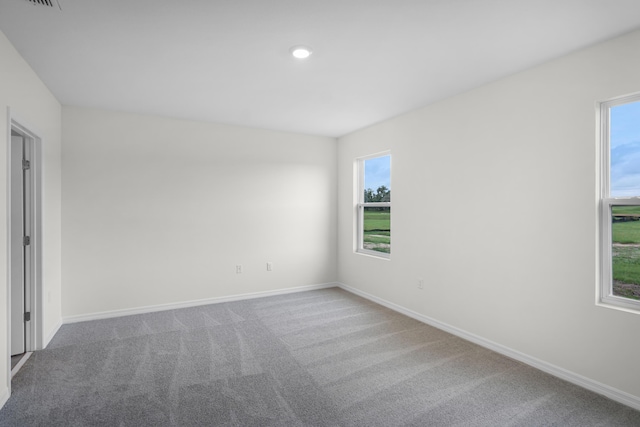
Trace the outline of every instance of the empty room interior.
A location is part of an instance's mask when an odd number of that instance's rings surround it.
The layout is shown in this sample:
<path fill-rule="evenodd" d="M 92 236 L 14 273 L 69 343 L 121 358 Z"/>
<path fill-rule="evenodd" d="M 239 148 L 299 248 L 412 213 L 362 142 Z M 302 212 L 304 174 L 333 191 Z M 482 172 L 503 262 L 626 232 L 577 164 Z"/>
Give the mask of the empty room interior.
<path fill-rule="evenodd" d="M 640 127 L 640 29 L 640 3 L 626 0 L 536 1 L 513 0 L 413 1 L 170 1 L 0 0 L 0 133 L 6 142 L 0 160 L 2 231 L 0 241 L 0 361 L 0 425 L 56 425 L 126 424 L 139 415 L 138 425 L 197 425 L 206 414 L 212 425 L 615 425 L 640 424 Z M 175 355 L 168 380 L 150 369 Z"/>

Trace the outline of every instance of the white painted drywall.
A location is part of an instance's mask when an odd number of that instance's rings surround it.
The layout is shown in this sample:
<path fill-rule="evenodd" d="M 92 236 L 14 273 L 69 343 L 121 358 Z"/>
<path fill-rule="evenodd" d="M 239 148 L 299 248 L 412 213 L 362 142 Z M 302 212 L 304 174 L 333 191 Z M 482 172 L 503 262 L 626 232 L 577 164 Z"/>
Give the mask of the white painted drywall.
<path fill-rule="evenodd" d="M 336 179 L 336 142 L 334 138 L 318 137 L 83 108 L 63 107 L 63 313 L 65 317 L 266 291 L 333 282 L 336 278 Z M 273 271 L 267 271 L 266 262 L 273 262 Z M 244 266 L 241 274 L 236 273 L 236 264 Z"/>
<path fill-rule="evenodd" d="M 640 32 L 635 32 L 338 139 L 338 188 L 339 282 L 411 310 L 632 395 L 640 400 L 640 339 L 640 315 L 596 306 L 597 229 L 596 154 L 596 102 L 640 90 Z M 390 262 L 353 253 L 354 222 L 353 159 L 389 148 L 392 154 L 392 257 Z M 424 290 L 417 289 L 417 278 L 425 279 Z"/>
<path fill-rule="evenodd" d="M 59 103 L 0 31 L 0 137 L 3 143 L 0 155 L 0 303 L 3 313 L 0 317 L 0 399 L 5 393 L 10 380 L 6 367 L 8 366 L 7 331 L 8 324 L 5 312 L 7 293 L 7 216 L 7 145 L 9 132 L 6 113 L 7 107 L 11 107 L 12 115 L 37 134 L 42 140 L 44 161 L 43 168 L 43 253 L 44 329 L 43 333 L 45 340 L 55 331 L 61 320 L 61 177 L 60 173 L 61 107 Z"/>

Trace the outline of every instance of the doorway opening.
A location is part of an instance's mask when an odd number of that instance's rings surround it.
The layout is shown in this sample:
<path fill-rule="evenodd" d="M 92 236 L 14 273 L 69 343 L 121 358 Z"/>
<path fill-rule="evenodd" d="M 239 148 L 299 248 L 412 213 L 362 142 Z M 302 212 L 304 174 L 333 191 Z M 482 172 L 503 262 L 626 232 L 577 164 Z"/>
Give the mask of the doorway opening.
<path fill-rule="evenodd" d="M 42 296 L 42 221 L 41 202 L 42 198 L 41 179 L 41 139 L 34 133 L 16 121 L 10 118 L 11 133 L 8 147 L 9 169 L 8 223 L 9 233 L 8 269 L 9 287 L 9 347 L 11 359 L 11 377 L 28 358 L 32 351 L 42 348 L 43 301 Z"/>

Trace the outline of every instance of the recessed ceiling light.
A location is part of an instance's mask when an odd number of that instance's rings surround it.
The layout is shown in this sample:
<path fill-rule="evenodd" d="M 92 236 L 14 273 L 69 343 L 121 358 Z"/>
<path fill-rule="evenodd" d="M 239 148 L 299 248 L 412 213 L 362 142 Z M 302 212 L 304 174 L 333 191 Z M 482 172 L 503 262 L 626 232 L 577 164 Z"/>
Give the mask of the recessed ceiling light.
<path fill-rule="evenodd" d="M 291 53 L 295 58 L 300 59 L 304 59 L 308 58 L 311 54 L 312 52 L 311 48 L 304 46 L 293 46 L 290 50 Z"/>

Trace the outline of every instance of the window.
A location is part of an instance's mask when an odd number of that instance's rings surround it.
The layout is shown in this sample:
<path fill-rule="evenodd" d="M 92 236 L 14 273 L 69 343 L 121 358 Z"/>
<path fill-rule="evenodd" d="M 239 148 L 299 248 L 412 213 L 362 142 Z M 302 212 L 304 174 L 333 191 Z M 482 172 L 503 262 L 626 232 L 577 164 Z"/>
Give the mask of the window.
<path fill-rule="evenodd" d="M 601 251 L 601 274 L 599 299 L 601 303 L 618 307 L 640 310 L 640 94 L 600 103 L 601 148 L 601 199 L 600 224 L 602 244 Z"/>
<path fill-rule="evenodd" d="M 391 157 L 388 152 L 357 159 L 358 181 L 357 226 L 358 233 L 357 238 L 357 252 L 388 258 L 391 253 Z"/>

